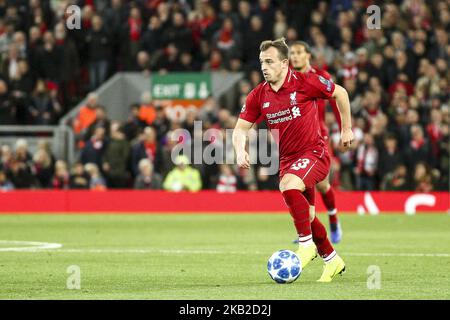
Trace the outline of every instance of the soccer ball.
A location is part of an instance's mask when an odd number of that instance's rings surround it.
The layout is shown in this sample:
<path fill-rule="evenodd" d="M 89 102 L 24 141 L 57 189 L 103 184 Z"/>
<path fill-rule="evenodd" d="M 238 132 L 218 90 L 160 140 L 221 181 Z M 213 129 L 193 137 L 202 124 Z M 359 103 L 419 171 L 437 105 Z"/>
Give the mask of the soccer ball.
<path fill-rule="evenodd" d="M 268 261 L 267 265 L 267 269 L 270 276 L 274 281 L 281 284 L 290 283 L 294 282 L 300 275 L 302 270 L 300 260 L 296 254 L 292 251 L 288 250 L 280 250 L 272 254 Z"/>

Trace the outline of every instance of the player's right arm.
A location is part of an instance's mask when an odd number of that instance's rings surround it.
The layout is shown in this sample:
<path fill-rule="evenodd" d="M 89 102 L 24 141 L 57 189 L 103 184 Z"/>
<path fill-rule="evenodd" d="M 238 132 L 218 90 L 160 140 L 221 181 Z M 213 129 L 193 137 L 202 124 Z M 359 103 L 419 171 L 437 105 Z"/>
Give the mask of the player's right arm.
<path fill-rule="evenodd" d="M 249 131 L 253 125 L 253 123 L 239 118 L 234 129 L 233 134 L 233 144 L 236 154 L 236 158 L 238 166 L 242 168 L 249 169 L 250 167 L 249 155 L 246 150 L 246 141 Z"/>
<path fill-rule="evenodd" d="M 235 127 L 233 133 L 233 137 L 232 137 L 234 149 L 236 153 L 236 158 L 238 166 L 242 168 L 249 169 L 250 167 L 250 161 L 248 152 L 246 150 L 246 142 L 249 131 L 261 115 L 261 111 L 256 97 L 256 88 L 250 92 L 242 109 Z"/>

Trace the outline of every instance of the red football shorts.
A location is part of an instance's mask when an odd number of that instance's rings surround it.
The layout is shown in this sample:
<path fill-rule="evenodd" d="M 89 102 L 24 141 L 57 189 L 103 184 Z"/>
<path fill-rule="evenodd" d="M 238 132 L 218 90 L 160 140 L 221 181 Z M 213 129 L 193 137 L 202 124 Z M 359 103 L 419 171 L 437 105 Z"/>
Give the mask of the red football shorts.
<path fill-rule="evenodd" d="M 297 156 L 292 157 L 288 160 L 280 162 L 280 181 L 284 175 L 288 173 L 298 176 L 304 183 L 307 188 L 314 187 L 318 183 L 324 180 L 328 175 L 330 168 L 330 159 L 328 153 L 327 148 L 321 146 L 316 149 L 311 150 Z"/>

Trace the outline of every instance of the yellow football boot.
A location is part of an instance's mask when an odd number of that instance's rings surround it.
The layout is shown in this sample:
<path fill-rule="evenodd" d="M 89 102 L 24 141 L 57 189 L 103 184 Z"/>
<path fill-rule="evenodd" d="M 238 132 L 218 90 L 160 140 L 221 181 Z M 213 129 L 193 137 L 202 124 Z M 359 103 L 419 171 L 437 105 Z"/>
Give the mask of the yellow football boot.
<path fill-rule="evenodd" d="M 341 274 L 345 272 L 345 264 L 343 260 L 340 256 L 336 255 L 331 261 L 325 264 L 323 272 L 321 277 L 316 281 L 319 282 L 331 282 L 336 275 Z"/>
<path fill-rule="evenodd" d="M 299 258 L 301 262 L 302 269 L 304 269 L 307 265 L 307 264 L 313 260 L 317 257 L 317 251 L 316 246 L 313 244 L 306 247 L 300 245 L 298 251 L 297 249 L 296 253 Z"/>

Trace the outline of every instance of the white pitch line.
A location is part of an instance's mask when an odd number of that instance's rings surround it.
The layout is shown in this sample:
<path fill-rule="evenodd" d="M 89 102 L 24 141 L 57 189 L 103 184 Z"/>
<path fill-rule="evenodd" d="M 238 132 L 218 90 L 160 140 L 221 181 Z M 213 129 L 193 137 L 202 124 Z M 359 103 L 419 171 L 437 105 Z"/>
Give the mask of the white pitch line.
<path fill-rule="evenodd" d="M 123 249 L 63 249 L 57 250 L 54 252 L 73 253 L 137 253 L 144 254 L 151 253 L 174 254 L 221 254 L 225 253 L 236 254 L 247 254 L 243 252 L 231 252 L 212 250 L 185 250 L 163 249 L 129 249 L 125 248 Z"/>
<path fill-rule="evenodd" d="M 391 257 L 450 257 L 450 253 L 344 253 L 341 255 L 352 256 L 372 256 Z"/>
<path fill-rule="evenodd" d="M 0 248 L 0 252 L 39 252 L 51 250 L 52 252 L 59 253 L 105 253 L 118 254 L 125 253 L 148 254 L 171 254 L 175 255 L 198 254 L 214 255 L 221 254 L 250 255 L 248 254 L 261 255 L 267 254 L 267 252 L 257 251 L 238 251 L 216 250 L 211 250 L 207 249 L 203 250 L 185 249 L 171 249 L 149 248 L 140 249 L 138 248 L 89 248 L 81 249 L 71 248 L 60 249 L 63 245 L 56 243 L 37 242 L 25 241 L 18 241 L 0 240 L 0 245 L 8 245 L 13 246 L 21 245 L 24 247 L 16 247 Z M 372 253 L 362 252 L 342 252 L 342 256 L 381 257 L 440 257 L 446 258 L 450 257 L 450 253 L 382 253 L 376 252 Z"/>
<path fill-rule="evenodd" d="M 20 247 L 0 247 L 0 252 L 34 252 L 51 249 L 57 249 L 62 247 L 62 245 L 57 243 L 38 242 L 32 241 L 26 241 L 4 240 L 0 240 L 0 245 L 17 246 Z"/>
<path fill-rule="evenodd" d="M 209 250 L 193 250 L 185 249 L 187 250 L 175 249 L 158 249 L 154 248 L 140 249 L 130 249 L 125 248 L 121 249 L 58 249 L 53 252 L 70 253 L 129 253 L 148 254 L 152 253 L 169 254 L 205 254 L 209 255 L 224 254 L 233 254 L 246 255 L 251 254 L 260 255 L 267 254 L 267 252 L 255 251 L 244 252 L 244 251 Z M 356 256 L 379 257 L 442 257 L 446 258 L 450 257 L 450 253 L 376 253 L 343 252 L 341 256 Z"/>

